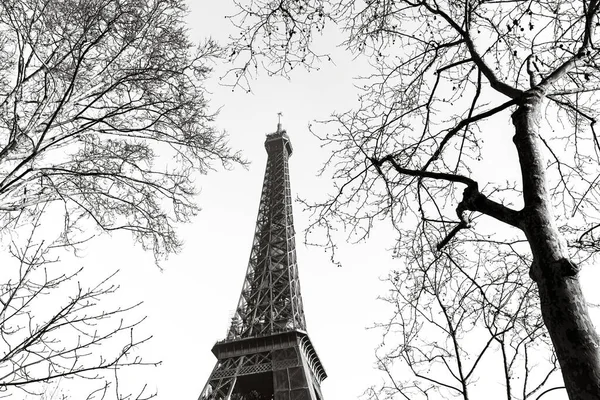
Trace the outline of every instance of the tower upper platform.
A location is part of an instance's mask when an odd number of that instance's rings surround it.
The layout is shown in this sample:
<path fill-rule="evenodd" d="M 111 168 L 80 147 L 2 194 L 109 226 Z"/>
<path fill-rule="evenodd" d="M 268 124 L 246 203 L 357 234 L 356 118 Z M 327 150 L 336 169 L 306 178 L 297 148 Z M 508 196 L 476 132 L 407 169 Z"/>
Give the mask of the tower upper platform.
<path fill-rule="evenodd" d="M 265 147 L 269 155 L 273 152 L 280 151 L 283 146 L 287 149 L 288 157 L 292 155 L 293 150 L 290 139 L 286 131 L 282 129 L 281 124 L 282 123 L 278 123 L 276 133 L 267 134 L 265 142 Z"/>

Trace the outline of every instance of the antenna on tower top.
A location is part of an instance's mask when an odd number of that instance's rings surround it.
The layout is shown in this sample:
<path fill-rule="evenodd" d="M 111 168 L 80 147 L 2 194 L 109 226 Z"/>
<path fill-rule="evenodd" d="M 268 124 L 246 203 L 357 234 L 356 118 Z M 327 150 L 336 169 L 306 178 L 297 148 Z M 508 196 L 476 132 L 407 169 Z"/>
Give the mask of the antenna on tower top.
<path fill-rule="evenodd" d="M 283 114 L 282 112 L 278 112 L 277 114 L 278 116 L 277 133 L 281 132 L 282 131 L 281 122 L 281 118 Z"/>

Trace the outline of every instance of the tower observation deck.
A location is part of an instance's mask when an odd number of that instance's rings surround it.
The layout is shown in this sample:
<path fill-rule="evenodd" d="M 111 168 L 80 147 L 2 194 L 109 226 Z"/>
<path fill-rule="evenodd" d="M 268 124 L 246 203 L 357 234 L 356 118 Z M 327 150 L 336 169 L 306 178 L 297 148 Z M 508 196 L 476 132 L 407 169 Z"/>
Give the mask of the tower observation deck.
<path fill-rule="evenodd" d="M 240 297 L 232 322 L 225 339 L 216 343 L 211 350 L 217 359 L 216 365 L 198 400 L 323 400 L 320 387 L 321 383 L 327 376 L 307 334 L 297 267 L 288 160 L 293 151 L 290 138 L 279 122 L 276 133 L 267 134 L 265 145 L 268 156 L 251 253 Z"/>

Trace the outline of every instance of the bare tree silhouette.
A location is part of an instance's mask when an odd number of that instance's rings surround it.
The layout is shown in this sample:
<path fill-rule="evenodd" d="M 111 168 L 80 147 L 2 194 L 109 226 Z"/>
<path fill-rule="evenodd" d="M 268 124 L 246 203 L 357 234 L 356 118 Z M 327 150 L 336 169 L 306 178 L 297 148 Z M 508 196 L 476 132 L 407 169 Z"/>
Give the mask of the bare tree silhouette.
<path fill-rule="evenodd" d="M 144 362 L 134 350 L 151 338 L 136 335 L 136 328 L 146 318 L 134 311 L 141 303 L 122 306 L 109 306 L 111 298 L 119 287 L 114 283 L 116 272 L 111 273 L 99 282 L 87 287 L 80 282 L 83 267 L 70 272 L 61 265 L 57 252 L 66 245 L 60 241 L 48 242 L 39 238 L 47 234 L 41 230 L 38 217 L 22 245 L 13 240 L 9 248 L 11 259 L 3 263 L 2 280 L 0 291 L 0 392 L 3 397 L 30 395 L 38 397 L 47 391 L 48 384 L 56 385 L 63 380 L 80 379 L 100 388 L 89 391 L 97 398 L 103 393 L 116 393 L 116 398 L 151 398 L 155 394 L 148 394 L 145 389 L 136 397 L 122 394 L 118 387 L 119 371 L 125 367 L 149 365 L 159 365 L 155 362 Z"/>
<path fill-rule="evenodd" d="M 332 152 L 324 170 L 331 173 L 338 190 L 330 199 L 314 206 L 315 224 L 329 232 L 337 220 L 357 239 L 367 237 L 375 221 L 389 218 L 401 234 L 396 252 L 402 258 L 407 248 L 417 247 L 426 264 L 439 257 L 440 252 L 468 252 L 468 238 L 479 241 L 489 256 L 518 241 L 515 252 L 531 262 L 529 272 L 538 294 L 541 313 L 553 345 L 570 399 L 600 399 L 600 342 L 588 312 L 578 278 L 581 265 L 594 263 L 598 252 L 600 145 L 595 129 L 600 81 L 597 33 L 599 2 L 588 0 L 567 3 L 543 0 L 522 2 L 473 0 L 462 2 L 418 0 L 376 0 L 363 3 L 354 0 L 256 1 L 241 6 L 232 20 L 240 30 L 231 43 L 233 85 L 244 85 L 262 65 L 271 73 L 287 75 L 298 66 L 312 67 L 320 55 L 312 50 L 315 39 L 327 24 L 336 23 L 344 29 L 346 49 L 369 59 L 373 69 L 365 76 L 356 110 L 335 114 L 325 127 L 315 133 Z M 505 172 L 503 180 L 488 176 L 491 170 L 480 167 L 485 159 L 494 159 L 493 169 Z M 511 149 L 501 159 L 485 142 Z M 514 268 L 508 267 L 506 279 L 511 280 Z M 513 177 L 510 171 L 520 171 L 520 176 Z"/>
<path fill-rule="evenodd" d="M 207 173 L 215 163 L 227 166 L 243 160 L 228 148 L 224 134 L 215 131 L 211 124 L 213 116 L 208 109 L 203 83 L 210 71 L 211 60 L 220 55 L 220 50 L 211 40 L 197 47 L 190 43 L 183 20 L 186 11 L 183 0 L 7 0 L 0 4 L 0 225 L 4 230 L 17 218 L 35 218 L 36 205 L 48 202 L 61 205 L 64 221 L 64 241 L 76 241 L 96 227 L 102 231 L 125 230 L 132 232 L 135 240 L 154 252 L 157 260 L 181 247 L 174 230 L 174 223 L 186 220 L 198 210 L 194 202 L 194 174 Z"/>

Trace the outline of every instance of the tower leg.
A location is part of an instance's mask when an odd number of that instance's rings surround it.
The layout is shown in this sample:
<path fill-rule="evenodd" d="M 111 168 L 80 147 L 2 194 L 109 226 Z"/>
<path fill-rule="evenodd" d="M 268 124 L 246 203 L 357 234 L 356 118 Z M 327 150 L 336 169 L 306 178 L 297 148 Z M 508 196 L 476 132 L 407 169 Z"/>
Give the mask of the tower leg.
<path fill-rule="evenodd" d="M 230 400 L 233 389 L 235 385 L 236 379 L 236 375 L 228 376 L 222 376 L 223 374 L 218 372 L 223 370 L 224 365 L 220 362 L 217 362 L 206 385 L 200 395 L 198 400 Z"/>

